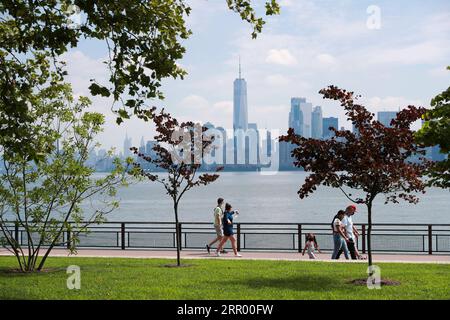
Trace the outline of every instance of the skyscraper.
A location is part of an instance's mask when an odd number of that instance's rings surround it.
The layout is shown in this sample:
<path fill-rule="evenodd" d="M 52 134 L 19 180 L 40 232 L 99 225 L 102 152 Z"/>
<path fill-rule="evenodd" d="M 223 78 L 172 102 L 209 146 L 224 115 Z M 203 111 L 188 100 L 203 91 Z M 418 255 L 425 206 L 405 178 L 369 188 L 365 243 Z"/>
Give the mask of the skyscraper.
<path fill-rule="evenodd" d="M 247 85 L 245 79 L 242 78 L 241 73 L 241 64 L 239 58 L 239 78 L 234 80 L 234 89 L 233 112 L 233 120 L 234 142 L 234 164 L 245 164 L 246 152 L 246 146 L 245 135 L 247 131 L 248 127 L 248 117 L 247 94 Z"/>
<path fill-rule="evenodd" d="M 301 135 L 303 135 L 303 112 L 302 112 L 300 107 L 301 103 L 306 103 L 306 99 L 304 98 L 291 98 L 291 110 L 289 114 L 289 128 L 293 128 L 296 134 Z"/>
<path fill-rule="evenodd" d="M 393 111 L 381 111 L 383 112 L 378 112 L 377 117 L 378 121 L 382 123 L 385 127 L 391 127 L 391 121 L 397 117 L 397 112 Z"/>
<path fill-rule="evenodd" d="M 312 128 L 312 138 L 317 139 L 321 139 L 323 135 L 323 120 L 322 109 L 320 106 L 316 106 L 313 111 L 312 114 L 312 120 L 311 124 Z"/>
<path fill-rule="evenodd" d="M 334 132 L 329 129 L 331 127 L 335 128 L 337 130 L 339 126 L 338 125 L 338 118 L 332 117 L 328 117 L 330 118 L 323 118 L 323 137 L 324 139 L 328 139 L 334 136 Z"/>
<path fill-rule="evenodd" d="M 289 127 L 294 129 L 296 134 L 298 134 L 307 138 L 311 138 L 311 132 L 312 110 L 312 104 L 307 102 L 305 98 L 293 97 L 291 100 L 291 111 L 289 115 Z"/>
<path fill-rule="evenodd" d="M 145 154 L 146 151 L 144 138 L 142 135 L 139 149 L 139 153 Z"/>
<path fill-rule="evenodd" d="M 131 156 L 131 152 L 130 149 L 132 146 L 132 142 L 131 137 L 130 139 L 126 133 L 126 136 L 124 142 L 124 148 L 123 153 L 124 157 L 129 157 Z"/>
<path fill-rule="evenodd" d="M 302 111 L 303 117 L 303 127 L 302 132 L 303 130 L 303 136 L 306 138 L 311 138 L 312 134 L 312 104 L 305 101 L 300 103 L 300 110 Z"/>
<path fill-rule="evenodd" d="M 247 94 L 247 85 L 245 80 L 241 76 L 241 65 L 239 60 L 239 78 L 234 80 L 234 96 L 233 119 L 233 130 L 241 129 L 245 131 L 248 129 L 248 117 Z"/>
<path fill-rule="evenodd" d="M 258 129 L 256 123 L 249 123 L 248 127 L 249 131 L 247 136 L 246 137 L 246 164 L 259 164 L 260 162 L 260 144 L 259 146 L 260 138 Z"/>

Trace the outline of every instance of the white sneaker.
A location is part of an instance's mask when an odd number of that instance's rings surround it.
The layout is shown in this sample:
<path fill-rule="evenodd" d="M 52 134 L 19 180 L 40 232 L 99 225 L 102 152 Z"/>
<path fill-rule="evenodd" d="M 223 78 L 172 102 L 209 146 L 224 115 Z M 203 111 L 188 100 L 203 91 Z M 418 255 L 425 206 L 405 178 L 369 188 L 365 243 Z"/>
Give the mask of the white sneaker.
<path fill-rule="evenodd" d="M 222 256 L 221 255 L 219 251 L 216 251 L 216 256 L 218 257 Z"/>
<path fill-rule="evenodd" d="M 242 257 L 242 255 L 238 253 L 238 254 L 235 255 L 235 257 Z"/>

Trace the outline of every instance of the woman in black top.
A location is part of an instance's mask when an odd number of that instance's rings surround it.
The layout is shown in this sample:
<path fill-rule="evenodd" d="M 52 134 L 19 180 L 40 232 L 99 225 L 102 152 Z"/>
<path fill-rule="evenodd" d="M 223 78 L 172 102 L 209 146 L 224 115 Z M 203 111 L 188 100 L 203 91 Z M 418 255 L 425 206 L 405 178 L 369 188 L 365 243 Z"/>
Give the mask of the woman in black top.
<path fill-rule="evenodd" d="M 217 248 L 216 253 L 217 256 L 220 256 L 220 252 L 227 241 L 230 240 L 232 245 L 233 250 L 236 257 L 241 257 L 237 250 L 236 241 L 233 230 L 233 216 L 239 212 L 237 211 L 232 211 L 232 207 L 228 202 L 225 207 L 225 211 L 223 217 L 222 223 L 224 234 L 224 236 Z"/>

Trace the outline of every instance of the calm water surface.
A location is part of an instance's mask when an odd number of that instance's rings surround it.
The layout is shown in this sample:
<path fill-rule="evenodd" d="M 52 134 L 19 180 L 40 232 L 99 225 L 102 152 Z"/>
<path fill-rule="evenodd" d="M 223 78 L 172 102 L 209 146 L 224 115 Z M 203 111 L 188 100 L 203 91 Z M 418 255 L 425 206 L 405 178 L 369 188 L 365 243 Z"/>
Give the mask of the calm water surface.
<path fill-rule="evenodd" d="M 212 213 L 217 198 L 222 197 L 240 211 L 239 222 L 273 222 L 316 223 L 329 222 L 338 209 L 345 207 L 349 202 L 339 189 L 321 187 L 312 195 L 306 199 L 301 200 L 296 193 L 308 174 L 303 172 L 281 172 L 274 175 L 262 175 L 258 173 L 221 173 L 220 179 L 206 187 L 199 187 L 188 192 L 182 200 L 180 211 L 180 221 L 212 221 Z M 166 195 L 162 185 L 145 181 L 137 183 L 124 188 L 119 189 L 118 196 L 120 203 L 120 208 L 108 215 L 108 221 L 174 221 L 171 199 Z M 374 222 L 393 223 L 450 223 L 450 191 L 441 189 L 433 188 L 428 190 L 426 194 L 420 196 L 421 201 L 416 205 L 400 202 L 400 204 L 384 204 L 384 197 L 380 196 L 377 200 L 374 209 Z M 359 212 L 355 217 L 355 222 L 367 222 L 367 212 L 364 206 L 359 206 Z"/>

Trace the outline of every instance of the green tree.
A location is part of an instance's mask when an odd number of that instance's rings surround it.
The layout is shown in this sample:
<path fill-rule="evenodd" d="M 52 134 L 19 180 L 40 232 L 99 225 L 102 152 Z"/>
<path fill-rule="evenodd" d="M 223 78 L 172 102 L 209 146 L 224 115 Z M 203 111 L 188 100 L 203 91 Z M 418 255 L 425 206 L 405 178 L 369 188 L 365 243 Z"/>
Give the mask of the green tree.
<path fill-rule="evenodd" d="M 434 163 L 430 168 L 428 174 L 430 178 L 429 183 L 434 186 L 445 188 L 450 188 L 450 114 L 450 87 L 432 99 L 431 103 L 432 109 L 428 111 L 423 117 L 424 122 L 422 128 L 417 132 L 416 137 L 417 141 L 428 147 L 439 146 L 441 153 L 445 154 L 445 159 Z M 450 66 L 446 68 L 450 71 Z"/>
<path fill-rule="evenodd" d="M 180 253 L 181 247 L 181 231 L 179 221 L 179 206 L 183 196 L 194 187 L 205 186 L 215 181 L 219 178 L 219 174 L 199 173 L 204 156 L 208 155 L 215 148 L 212 144 L 216 136 L 207 133 L 207 128 L 192 122 L 180 122 L 169 114 L 163 110 L 153 115 L 152 120 L 155 123 L 157 134 L 154 138 L 157 143 L 153 148 L 152 154 L 143 154 L 135 147 L 132 148 L 133 153 L 139 158 L 153 165 L 166 174 L 160 175 L 142 169 L 139 163 L 134 163 L 134 174 L 145 179 L 161 184 L 172 201 L 175 219 L 176 229 L 177 266 L 181 265 Z M 215 171 L 221 171 L 223 167 L 217 167 Z"/>
<path fill-rule="evenodd" d="M 300 167 L 311 173 L 304 181 L 298 193 L 301 199 L 306 197 L 315 192 L 320 185 L 339 188 L 349 201 L 366 206 L 368 214 L 368 228 L 367 232 L 368 250 L 368 264 L 372 267 L 372 250 L 371 243 L 372 221 L 374 200 L 379 196 L 385 195 L 385 203 L 397 203 L 401 200 L 416 204 L 419 200 L 417 193 L 425 193 L 425 184 L 422 179 L 427 166 L 425 162 L 411 163 L 410 158 L 416 156 L 421 157 L 425 151 L 415 143 L 414 134 L 410 126 L 426 112 L 424 108 L 409 106 L 398 113 L 396 118 L 392 120 L 390 128 L 374 119 L 374 115 L 363 106 L 357 103 L 357 96 L 352 92 L 333 86 L 320 90 L 324 98 L 338 101 L 345 110 L 347 118 L 358 129 L 358 134 L 345 130 L 329 129 L 334 132 L 334 136 L 329 140 L 308 139 L 296 134 L 291 127 L 287 135 L 280 137 L 280 141 L 291 142 L 295 147 L 291 153 L 296 167 Z M 349 189 L 354 189 L 358 193 L 353 196 Z"/>
<path fill-rule="evenodd" d="M 21 272 L 41 271 L 49 254 L 55 246 L 68 245 L 71 251 L 75 253 L 79 234 L 86 231 L 89 224 L 102 222 L 107 214 L 119 205 L 114 199 L 117 186 L 127 183 L 125 174 L 131 163 L 131 159 L 125 164 L 115 158 L 115 169 L 103 178 L 93 178 L 94 169 L 86 165 L 90 153 L 97 145 L 95 141 L 96 135 L 101 132 L 104 118 L 100 113 L 84 112 L 91 102 L 85 97 L 74 100 L 70 86 L 56 81 L 57 74 L 50 72 L 52 81 L 35 92 L 30 92 L 27 102 L 27 113 L 29 120 L 25 127 L 33 133 L 33 144 L 40 152 L 41 161 L 36 162 L 24 152 L 18 153 L 15 149 L 16 144 L 10 141 L 16 138 L 0 134 L 0 154 L 2 158 L 2 169 L 0 175 L 0 235 L 1 244 L 15 255 Z M 95 196 L 96 201 L 92 201 L 92 212 L 85 216 L 81 205 Z M 14 232 L 16 226 L 22 230 L 23 236 L 21 241 Z"/>
<path fill-rule="evenodd" d="M 188 0 L 123 0 L 119 1 L 101 0 L 4 0 L 0 5 L 0 49 L 4 59 L 13 59 L 19 55 L 26 55 L 36 51 L 44 51 L 49 53 L 55 63 L 60 62 L 60 56 L 71 47 L 76 47 L 81 38 L 104 41 L 109 51 L 109 58 L 107 62 L 110 72 L 109 83 L 97 83 L 93 78 L 90 90 L 92 95 L 112 96 L 118 106 L 114 108 L 118 116 L 118 123 L 134 114 L 147 121 L 148 113 L 142 112 L 146 107 L 145 102 L 152 98 L 162 99 L 161 82 L 165 77 L 182 78 L 187 73 L 175 63 L 184 56 L 185 50 L 181 42 L 189 37 L 191 31 L 187 28 L 185 19 L 191 12 Z M 265 21 L 257 15 L 250 0 L 226 0 L 229 9 L 235 12 L 253 27 L 253 39 L 261 31 Z M 278 3 L 274 0 L 266 0 L 265 5 L 265 15 L 279 14 L 280 9 Z M 82 24 L 76 25 L 69 19 L 74 13 L 83 18 Z M 27 117 L 23 112 L 16 116 Z M 56 67 L 65 75 L 60 65 Z"/>

